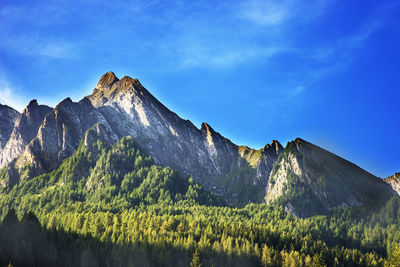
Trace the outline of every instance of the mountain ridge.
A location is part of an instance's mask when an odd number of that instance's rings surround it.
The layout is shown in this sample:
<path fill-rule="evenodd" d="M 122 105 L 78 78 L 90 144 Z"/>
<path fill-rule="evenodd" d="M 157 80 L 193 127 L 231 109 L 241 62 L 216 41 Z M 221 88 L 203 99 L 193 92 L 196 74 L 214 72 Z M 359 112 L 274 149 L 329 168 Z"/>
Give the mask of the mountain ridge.
<path fill-rule="evenodd" d="M 18 111 L 7 105 L 2 105 L 0 102 L 0 153 L 1 153 L 11 135 L 14 124 L 20 114 Z"/>
<path fill-rule="evenodd" d="M 15 121 L 9 138 L 4 148 L 1 152 L 0 157 L 0 168 L 8 164 L 24 151 L 25 148 L 29 143 L 36 135 L 43 120 L 46 114 L 53 110 L 53 109 L 45 105 L 39 105 L 36 99 L 32 99 L 28 105 L 18 117 Z"/>
<path fill-rule="evenodd" d="M 28 178 L 52 171 L 65 159 L 71 156 L 77 148 L 87 129 L 100 122 L 112 136 L 113 141 L 128 136 L 133 137 L 153 159 L 159 165 L 168 166 L 189 174 L 206 189 L 218 195 L 232 205 L 244 205 L 250 202 L 257 203 L 264 201 L 272 203 L 288 196 L 281 187 L 291 185 L 294 179 L 291 173 L 297 173 L 302 186 L 314 194 L 308 195 L 321 204 L 323 209 L 328 210 L 342 205 L 359 206 L 366 202 L 369 198 L 362 194 L 359 196 L 345 189 L 344 201 L 336 201 L 324 196 L 330 189 L 322 186 L 330 180 L 318 184 L 309 177 L 322 171 L 321 177 L 331 177 L 336 170 L 328 165 L 336 164 L 338 169 L 347 170 L 352 179 L 348 180 L 339 175 L 341 182 L 351 185 L 352 180 L 375 176 L 357 171 L 359 167 L 330 152 L 298 138 L 288 144 L 285 149 L 276 139 L 259 150 L 237 145 L 217 132 L 206 122 L 202 123 L 200 129 L 188 120 L 184 120 L 160 102 L 136 79 L 126 76 L 120 79 L 112 72 L 107 72 L 100 79 L 92 93 L 78 102 L 74 102 L 69 98 L 64 99 L 53 109 L 48 107 L 47 112 L 38 127 L 36 136 L 27 142 L 28 138 L 15 138 L 14 143 L 20 144 L 19 154 L 10 159 L 0 156 L 0 162 L 8 159 L 8 172 L 18 178 L 11 179 L 16 182 L 20 179 Z M 297 157 L 310 159 L 312 166 L 303 166 Z M 388 195 L 392 194 L 385 182 L 376 180 L 380 187 L 385 187 Z M 26 110 L 39 106 L 36 101 L 32 101 Z M 326 162 L 318 161 L 319 156 L 331 159 Z M 296 208 L 289 199 L 285 205 L 289 203 L 293 212 Z M 298 144 L 304 144 L 309 150 L 301 150 Z M 270 184 L 276 180 L 278 184 Z M 278 171 L 280 178 L 276 177 Z M 295 185 L 293 193 L 297 190 Z M 322 208 L 315 211 L 321 212 Z"/>

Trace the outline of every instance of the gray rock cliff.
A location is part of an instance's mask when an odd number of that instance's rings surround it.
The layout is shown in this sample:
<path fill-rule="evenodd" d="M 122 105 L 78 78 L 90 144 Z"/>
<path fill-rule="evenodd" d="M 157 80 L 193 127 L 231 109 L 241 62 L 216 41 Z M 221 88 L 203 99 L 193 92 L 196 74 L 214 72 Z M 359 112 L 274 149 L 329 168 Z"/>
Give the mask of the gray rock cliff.
<path fill-rule="evenodd" d="M 277 202 L 284 205 L 289 211 L 298 216 L 307 216 L 322 213 L 331 210 L 336 207 L 356 206 L 363 206 L 374 207 L 394 195 L 394 191 L 381 179 L 371 174 L 352 163 L 338 156 L 299 138 L 294 141 L 289 142 L 285 149 L 279 157 L 275 164 L 268 183 L 267 192 L 265 199 L 267 203 L 272 203 Z"/>
<path fill-rule="evenodd" d="M 395 174 L 384 179 L 385 182 L 391 186 L 394 191 L 396 191 L 397 194 L 400 195 L 400 171 L 399 173 L 395 173 Z"/>
<path fill-rule="evenodd" d="M 22 153 L 31 140 L 36 137 L 39 128 L 46 114 L 52 111 L 53 109 L 45 105 L 38 105 L 37 100 L 32 100 L 29 104 L 18 117 L 15 122 L 12 132 L 4 148 L 1 152 L 0 157 L 0 168 L 6 165 Z"/>
<path fill-rule="evenodd" d="M 19 112 L 9 106 L 0 104 L 0 154 L 1 152 L 5 146 L 11 135 L 14 124 L 19 115 Z"/>
<path fill-rule="evenodd" d="M 207 189 L 219 195 L 232 205 L 243 205 L 250 202 L 282 203 L 289 211 L 298 216 L 306 216 L 331 210 L 336 207 L 368 205 L 387 198 L 395 194 L 391 187 L 386 183 L 355 165 L 319 147 L 300 139 L 288 143 L 285 148 L 276 140 L 258 150 L 234 144 L 206 123 L 202 123 L 200 129 L 187 120 L 181 118 L 166 107 L 147 91 L 139 81 L 126 76 L 121 79 L 117 78 L 114 73 L 108 72 L 102 76 L 91 94 L 77 103 L 68 98 L 57 105 L 54 109 L 37 105 L 36 101 L 32 102 L 18 118 L 5 146 L 0 155 L 0 166 L 9 165 L 2 171 L 12 178 L 0 183 L 4 186 L 54 169 L 77 149 L 81 141 L 90 142 L 91 135 L 83 136 L 90 127 L 95 135 L 103 135 L 107 142 L 112 143 L 125 136 L 133 136 L 140 146 L 159 164 L 172 167 L 189 174 Z M 396 183 L 386 180 L 391 186 Z M 393 188 L 399 192 L 398 186 Z M 13 124 L 11 119 L 9 125 Z"/>

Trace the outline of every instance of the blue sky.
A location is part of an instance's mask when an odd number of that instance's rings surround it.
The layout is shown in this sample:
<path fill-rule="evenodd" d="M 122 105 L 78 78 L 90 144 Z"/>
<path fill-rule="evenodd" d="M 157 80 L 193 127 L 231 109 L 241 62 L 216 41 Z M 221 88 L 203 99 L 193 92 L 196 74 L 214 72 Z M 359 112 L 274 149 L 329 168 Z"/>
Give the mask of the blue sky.
<path fill-rule="evenodd" d="M 400 1 L 355 0 L 351 1 L 326 0 L 316 1 L 283 0 L 201 1 L 100 1 L 93 0 L 24 1 L 0 1 L 0 101 L 21 110 L 35 97 L 39 102 L 53 106 L 68 96 L 77 101 L 92 91 L 101 75 L 112 70 L 120 77 L 127 75 L 138 78 L 158 99 L 185 119 L 191 119 L 198 127 L 203 120 L 237 144 L 245 144 L 258 149 L 276 138 L 284 145 L 288 141 L 300 137 L 330 150 L 381 177 L 400 171 L 400 119 Z"/>

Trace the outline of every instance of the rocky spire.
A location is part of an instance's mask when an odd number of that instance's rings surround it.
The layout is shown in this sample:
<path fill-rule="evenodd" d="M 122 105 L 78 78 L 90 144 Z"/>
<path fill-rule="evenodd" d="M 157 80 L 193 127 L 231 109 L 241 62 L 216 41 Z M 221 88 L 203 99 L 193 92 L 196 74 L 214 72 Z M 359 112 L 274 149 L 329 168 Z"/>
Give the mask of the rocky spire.
<path fill-rule="evenodd" d="M 9 106 L 0 104 L 0 150 L 1 152 L 10 137 L 15 122 L 19 115 L 19 112 L 10 107 Z"/>
<path fill-rule="evenodd" d="M 31 108 L 39 105 L 38 104 L 38 103 L 36 99 L 32 99 L 29 103 L 27 107 L 27 108 Z"/>
<path fill-rule="evenodd" d="M 20 154 L 22 153 L 28 143 L 35 137 L 42 122 L 44 118 L 47 114 L 53 110 L 52 108 L 45 105 L 39 105 L 36 99 L 33 99 L 23 111 L 16 120 L 11 133 L 10 137 L 0 155 L 0 167 L 4 166 L 10 162 Z"/>
<path fill-rule="evenodd" d="M 103 91 L 105 91 L 111 88 L 114 84 L 115 83 L 119 81 L 119 80 L 116 75 L 112 72 L 107 72 L 101 77 L 96 87 L 96 89 Z"/>
<path fill-rule="evenodd" d="M 201 131 L 204 136 L 210 135 L 214 135 L 215 133 L 215 132 L 212 128 L 211 126 L 204 122 L 201 125 Z"/>

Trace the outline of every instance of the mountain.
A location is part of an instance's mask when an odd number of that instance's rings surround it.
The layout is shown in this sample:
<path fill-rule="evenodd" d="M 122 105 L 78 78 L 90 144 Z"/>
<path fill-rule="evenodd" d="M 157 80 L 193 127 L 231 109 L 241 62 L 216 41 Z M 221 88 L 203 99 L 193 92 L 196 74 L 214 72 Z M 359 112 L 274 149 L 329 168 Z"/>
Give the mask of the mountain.
<path fill-rule="evenodd" d="M 0 157 L 0 168 L 8 164 L 9 163 L 24 151 L 29 142 L 35 137 L 42 122 L 46 114 L 53 110 L 51 108 L 45 105 L 38 105 L 37 100 L 32 100 L 29 104 L 18 117 L 13 125 L 12 131 L 10 136 L 4 148 L 1 152 Z"/>
<path fill-rule="evenodd" d="M 55 168 L 66 158 L 72 155 L 75 150 L 77 149 L 85 131 L 97 123 L 103 123 L 105 127 L 109 127 L 107 122 L 100 112 L 92 106 L 91 102 L 86 97 L 75 104 L 69 97 L 61 102 L 49 113 L 45 116 L 39 128 L 36 136 L 26 147 L 23 153 L 13 163 L 16 169 L 21 170 L 29 167 L 30 176 L 48 172 Z"/>
<path fill-rule="evenodd" d="M 283 205 L 294 214 L 301 217 L 324 213 L 336 207 L 359 206 L 376 206 L 383 203 L 391 197 L 397 194 L 381 179 L 369 173 L 350 162 L 343 159 L 334 154 L 301 139 L 297 138 L 296 140 L 289 142 L 285 149 L 276 162 L 270 176 L 266 195 L 265 199 L 267 203 L 271 203 L 275 202 Z"/>
<path fill-rule="evenodd" d="M 16 120 L 19 115 L 19 112 L 10 107 L 9 106 L 0 104 L 0 154 L 7 142 L 10 137 L 14 124 Z"/>
<path fill-rule="evenodd" d="M 384 179 L 384 181 L 390 185 L 394 191 L 396 191 L 400 196 L 400 173 L 395 173 L 395 174 Z"/>
<path fill-rule="evenodd" d="M 86 131 L 95 125 L 101 124 L 102 132 L 108 136 L 107 140 L 120 140 L 126 137 L 132 137 L 140 146 L 158 165 L 175 169 L 190 175 L 206 189 L 218 195 L 231 205 L 242 206 L 248 203 L 280 203 L 297 216 L 307 216 L 317 213 L 324 213 L 336 207 L 349 206 L 367 206 L 380 200 L 384 201 L 394 194 L 393 190 L 383 181 L 353 164 L 331 153 L 300 139 L 291 142 L 284 148 L 276 139 L 259 150 L 235 144 L 216 131 L 208 123 L 202 123 L 199 129 L 188 120 L 184 120 L 166 107 L 147 91 L 139 81 L 126 76 L 120 79 L 111 71 L 102 76 L 91 94 L 77 103 L 68 98 L 59 103 L 54 109 L 41 107 L 36 117 L 32 115 L 34 109 L 38 111 L 40 106 L 34 101 L 26 108 L 15 125 L 13 133 L 0 158 L 0 162 L 8 165 L 2 169 L 0 176 L 3 185 L 13 185 L 24 179 L 31 179 L 39 175 L 49 173 L 58 168 L 63 161 L 71 157 L 77 150 Z M 28 120 L 32 120 L 31 130 L 27 131 L 28 126 L 24 126 Z M 12 156 L 4 151 L 14 151 Z M 92 177 L 88 185 L 92 185 Z"/>
<path fill-rule="evenodd" d="M 222 136 L 204 122 L 200 130 L 189 121 L 182 119 L 163 105 L 144 88 L 138 80 L 126 76 L 121 79 L 117 78 L 114 73 L 110 72 L 102 76 L 92 94 L 77 103 L 69 99 L 64 100 L 53 110 L 46 115 L 38 130 L 37 134 L 10 166 L 11 172 L 30 177 L 51 171 L 76 150 L 84 132 L 96 123 L 101 123 L 106 127 L 119 139 L 125 136 L 132 136 L 139 142 L 158 164 L 175 168 L 191 175 L 207 189 L 218 194 L 231 203 L 236 204 L 262 201 L 270 172 L 274 162 L 283 148 L 276 140 L 258 151 L 244 146 L 238 146 Z M 10 162 L 11 157 L 2 156 L 0 162 Z"/>
<path fill-rule="evenodd" d="M 239 147 L 215 131 L 206 123 L 202 123 L 200 130 L 189 121 L 181 119 L 178 115 L 171 111 L 162 104 L 143 87 L 138 80 L 126 76 L 119 80 L 114 73 L 110 72 L 102 76 L 92 94 L 88 97 L 94 106 L 99 109 L 110 124 L 111 128 L 120 136 L 128 135 L 137 138 L 157 163 L 175 168 L 190 174 L 205 187 L 223 197 L 231 203 L 245 203 L 249 201 L 258 201 L 262 200 L 272 165 L 283 148 L 277 141 L 257 151 L 246 147 Z"/>
<path fill-rule="evenodd" d="M 134 138 L 127 136 L 117 140 L 109 128 L 101 123 L 97 123 L 85 132 L 77 148 L 70 157 L 66 158 L 55 168 L 50 172 L 27 179 L 23 179 L 10 191 L 2 190 L 3 201 L 2 206 L 10 206 L 20 209 L 29 210 L 29 207 L 38 207 L 49 211 L 63 204 L 73 207 L 83 205 L 89 209 L 100 206 L 102 210 L 128 210 L 141 204 L 154 204 L 158 203 L 171 204 L 175 203 L 188 204 L 212 205 L 217 206 L 222 205 L 223 201 L 215 195 L 207 191 L 187 175 L 170 168 L 157 165 L 149 155 L 142 150 Z M 8 183 L 13 181 L 4 181 Z"/>

